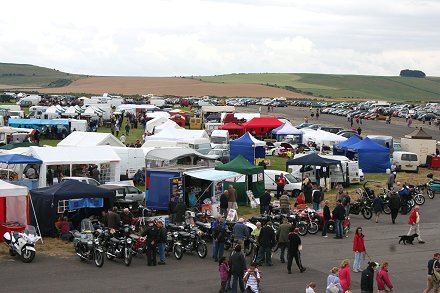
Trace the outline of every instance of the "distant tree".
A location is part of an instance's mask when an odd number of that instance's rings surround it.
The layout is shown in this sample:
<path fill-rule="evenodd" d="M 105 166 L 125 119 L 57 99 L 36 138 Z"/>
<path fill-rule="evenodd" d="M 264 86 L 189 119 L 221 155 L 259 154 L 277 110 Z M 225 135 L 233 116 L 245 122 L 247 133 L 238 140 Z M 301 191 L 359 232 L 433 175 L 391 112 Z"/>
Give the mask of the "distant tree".
<path fill-rule="evenodd" d="M 426 74 L 422 71 L 418 70 L 414 70 L 404 69 L 406 70 L 401 70 L 400 75 L 402 77 L 411 77 L 422 78 L 426 77 Z"/>

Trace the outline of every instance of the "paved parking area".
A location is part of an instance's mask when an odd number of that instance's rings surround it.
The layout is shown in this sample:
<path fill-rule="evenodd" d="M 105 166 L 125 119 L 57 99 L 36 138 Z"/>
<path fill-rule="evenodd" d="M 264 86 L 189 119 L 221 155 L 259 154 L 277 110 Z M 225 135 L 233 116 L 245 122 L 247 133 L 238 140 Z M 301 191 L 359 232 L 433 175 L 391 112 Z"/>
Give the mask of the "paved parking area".
<path fill-rule="evenodd" d="M 37 253 L 37 257 L 32 264 L 24 264 L 17 258 L 3 258 L 0 262 L 1 271 L 0 276 L 1 288 L 3 292 L 105 292 L 113 291 L 136 292 L 218 292 L 219 282 L 217 264 L 210 258 L 200 259 L 195 255 L 185 255 L 181 261 L 170 258 L 165 266 L 147 267 L 145 257 L 135 257 L 130 268 L 117 261 L 106 261 L 102 268 L 96 268 L 93 264 L 80 261 L 78 257 L 47 257 Z M 407 223 L 408 217 L 399 215 L 396 225 L 392 225 L 388 215 L 384 215 L 377 224 L 372 220 L 365 220 L 360 216 L 352 216 L 352 231 L 357 225 L 364 228 L 367 252 L 375 262 L 390 261 L 390 277 L 396 287 L 395 292 L 420 292 L 424 289 L 426 276 L 426 266 L 428 259 L 432 257 L 433 253 L 440 250 L 439 216 L 440 198 L 432 200 L 428 199 L 421 209 L 421 233 L 426 244 L 398 245 L 398 235 L 406 234 L 408 227 Z M 274 266 L 261 268 L 263 279 L 263 292 L 304 292 L 305 285 L 312 280 L 318 284 L 317 292 L 323 292 L 329 268 L 340 265 L 341 260 L 347 258 L 353 261 L 352 244 L 353 234 L 351 231 L 346 239 L 322 238 L 319 234 L 303 236 L 303 262 L 307 269 L 302 275 L 295 268 L 292 275 L 288 275 L 285 265 L 280 263 L 278 253 L 275 255 Z M 360 292 L 360 274 L 352 273 L 352 284 L 353 292 Z"/>

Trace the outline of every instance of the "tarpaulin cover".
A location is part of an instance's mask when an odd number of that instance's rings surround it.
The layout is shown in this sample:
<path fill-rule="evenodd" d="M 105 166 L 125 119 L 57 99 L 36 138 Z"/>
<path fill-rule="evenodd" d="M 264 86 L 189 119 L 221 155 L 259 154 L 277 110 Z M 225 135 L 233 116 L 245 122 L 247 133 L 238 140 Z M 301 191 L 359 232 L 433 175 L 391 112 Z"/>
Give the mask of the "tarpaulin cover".
<path fill-rule="evenodd" d="M 361 168 L 364 173 L 384 173 L 388 169 L 390 169 L 390 164 L 389 149 L 378 144 L 371 140 L 368 137 L 357 143 L 352 145 L 348 148 L 347 152 L 357 153 L 358 157 L 359 164 L 359 168 Z"/>

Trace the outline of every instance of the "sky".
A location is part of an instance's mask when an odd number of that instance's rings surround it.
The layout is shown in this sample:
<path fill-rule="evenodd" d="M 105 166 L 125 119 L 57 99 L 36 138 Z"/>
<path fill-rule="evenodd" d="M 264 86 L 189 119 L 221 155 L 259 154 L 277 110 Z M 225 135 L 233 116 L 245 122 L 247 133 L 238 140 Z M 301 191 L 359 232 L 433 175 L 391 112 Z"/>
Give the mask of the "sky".
<path fill-rule="evenodd" d="M 398 75 L 400 70 L 408 68 L 422 70 L 429 76 L 440 76 L 440 1 L 434 0 L 268 0 L 185 0 L 104 1 L 92 0 L 82 1 L 23 0 L 3 2 L 0 20 L 0 62 L 32 64 L 56 69 L 67 72 L 94 75 L 155 76 L 209 75 L 235 73 L 284 72 L 383 75 Z"/>

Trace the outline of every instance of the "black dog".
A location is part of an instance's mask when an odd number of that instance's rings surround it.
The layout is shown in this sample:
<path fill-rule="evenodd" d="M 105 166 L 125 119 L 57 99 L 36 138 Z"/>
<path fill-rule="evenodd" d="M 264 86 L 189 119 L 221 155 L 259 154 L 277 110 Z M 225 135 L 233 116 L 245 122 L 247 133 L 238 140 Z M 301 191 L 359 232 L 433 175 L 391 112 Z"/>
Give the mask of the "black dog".
<path fill-rule="evenodd" d="M 399 243 L 399 245 L 402 241 L 405 246 L 408 242 L 408 244 L 412 244 L 413 246 L 413 242 L 416 237 L 418 237 L 418 234 L 414 234 L 409 236 L 407 235 L 398 236 L 400 237 Z"/>

